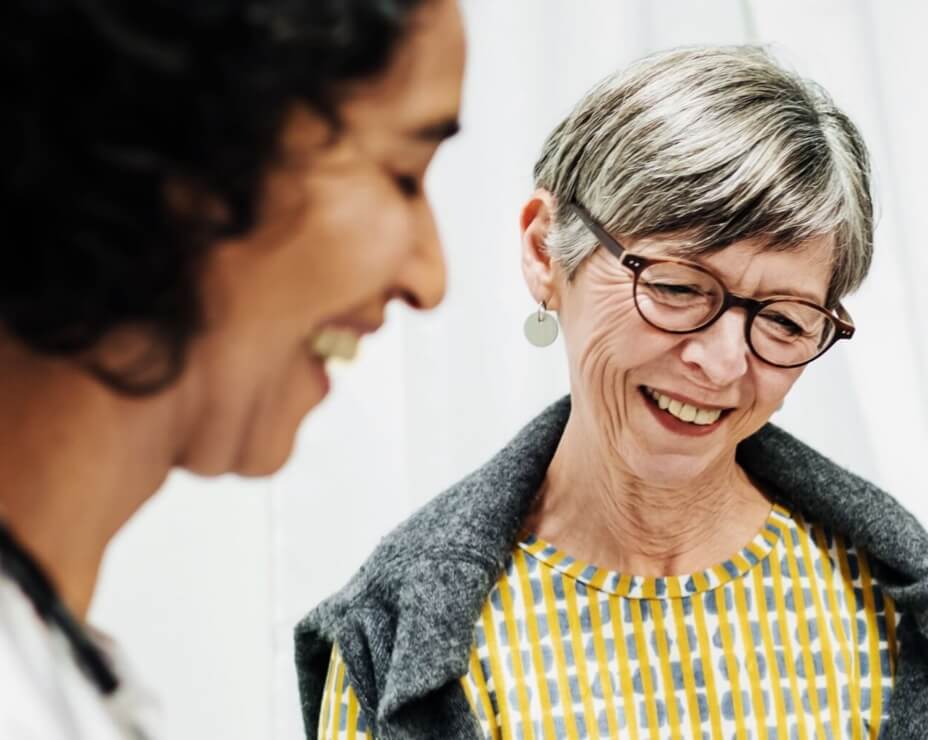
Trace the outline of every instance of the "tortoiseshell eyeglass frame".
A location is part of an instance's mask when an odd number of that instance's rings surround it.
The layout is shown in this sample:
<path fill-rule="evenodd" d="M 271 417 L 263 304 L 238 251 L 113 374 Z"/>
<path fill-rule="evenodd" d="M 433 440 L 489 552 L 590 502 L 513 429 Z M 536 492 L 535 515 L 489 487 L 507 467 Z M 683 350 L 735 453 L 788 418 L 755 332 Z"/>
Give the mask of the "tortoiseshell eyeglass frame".
<path fill-rule="evenodd" d="M 633 291 L 636 309 L 643 320 L 655 328 L 673 334 L 689 334 L 705 330 L 713 324 L 731 307 L 745 308 L 745 340 L 752 353 L 766 364 L 782 368 L 793 368 L 803 366 L 819 358 L 840 340 L 853 338 L 855 328 L 848 313 L 839 302 L 836 313 L 814 302 L 792 296 L 776 296 L 762 300 L 737 295 L 729 291 L 724 282 L 710 270 L 696 263 L 674 258 L 649 258 L 627 251 L 580 203 L 574 202 L 568 205 L 605 248 L 634 274 Z M 669 329 L 658 325 L 649 319 L 641 309 L 638 302 L 638 285 L 640 276 L 646 268 L 661 263 L 675 263 L 703 273 L 712 278 L 723 289 L 723 298 L 717 310 L 704 321 L 694 328 L 682 330 Z M 751 337 L 751 327 L 755 318 L 764 309 L 772 304 L 785 301 L 799 303 L 821 312 L 834 326 L 833 334 L 827 343 L 822 346 L 816 355 L 802 362 L 790 364 L 784 364 L 771 361 L 757 351 Z"/>

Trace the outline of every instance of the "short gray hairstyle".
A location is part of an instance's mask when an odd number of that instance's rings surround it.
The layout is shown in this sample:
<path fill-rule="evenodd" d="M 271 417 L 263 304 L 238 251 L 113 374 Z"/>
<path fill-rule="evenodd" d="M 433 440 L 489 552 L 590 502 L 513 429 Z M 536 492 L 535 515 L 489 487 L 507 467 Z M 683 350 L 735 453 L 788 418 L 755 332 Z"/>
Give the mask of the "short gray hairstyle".
<path fill-rule="evenodd" d="M 551 191 L 558 204 L 546 247 L 570 277 L 597 245 L 568 206 L 573 201 L 584 205 L 609 231 L 627 239 L 666 234 L 685 236 L 684 254 L 692 256 L 716 251 L 742 239 L 759 239 L 770 249 L 795 249 L 811 238 L 829 235 L 835 240 L 827 302 L 830 308 L 860 285 L 870 268 L 873 239 L 873 212 L 868 151 L 858 130 L 821 87 L 783 68 L 762 48 L 746 46 L 684 48 L 654 54 L 607 78 L 587 94 L 548 138 L 535 168 L 535 186 Z"/>

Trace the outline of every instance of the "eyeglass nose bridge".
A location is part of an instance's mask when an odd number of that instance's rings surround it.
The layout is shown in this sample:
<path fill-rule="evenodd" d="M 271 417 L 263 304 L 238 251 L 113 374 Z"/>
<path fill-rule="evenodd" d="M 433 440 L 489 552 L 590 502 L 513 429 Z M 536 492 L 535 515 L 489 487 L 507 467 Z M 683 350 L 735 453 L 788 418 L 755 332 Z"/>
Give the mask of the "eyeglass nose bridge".
<path fill-rule="evenodd" d="M 728 311 L 733 308 L 745 308 L 745 315 L 743 329 L 745 341 L 750 349 L 754 351 L 751 335 L 751 327 L 754 319 L 767 303 L 751 298 L 737 295 L 725 290 L 722 302 L 714 317 L 701 329 L 705 329 L 715 323 Z"/>

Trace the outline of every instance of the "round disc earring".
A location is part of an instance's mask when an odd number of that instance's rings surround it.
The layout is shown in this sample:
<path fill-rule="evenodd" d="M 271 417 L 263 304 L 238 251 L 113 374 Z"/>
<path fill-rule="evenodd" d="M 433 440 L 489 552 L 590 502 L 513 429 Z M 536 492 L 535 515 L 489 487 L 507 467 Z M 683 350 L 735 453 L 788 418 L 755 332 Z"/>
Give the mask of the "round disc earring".
<path fill-rule="evenodd" d="M 558 336 L 558 324 L 553 314 L 547 312 L 545 303 L 543 300 L 539 305 L 538 310 L 529 315 L 524 324 L 524 333 L 528 341 L 536 347 L 545 347 L 551 345 Z"/>

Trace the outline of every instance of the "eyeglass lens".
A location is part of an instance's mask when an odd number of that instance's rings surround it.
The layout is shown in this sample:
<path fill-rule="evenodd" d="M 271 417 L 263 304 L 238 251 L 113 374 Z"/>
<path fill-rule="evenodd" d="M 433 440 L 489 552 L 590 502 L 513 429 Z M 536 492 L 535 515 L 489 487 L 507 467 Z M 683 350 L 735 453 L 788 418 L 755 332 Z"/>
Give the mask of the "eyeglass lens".
<path fill-rule="evenodd" d="M 639 273 L 635 291 L 636 305 L 643 318 L 658 328 L 678 332 L 698 330 L 714 320 L 722 308 L 725 298 L 725 287 L 709 273 L 675 262 L 660 262 L 648 266 Z M 751 317 L 749 335 L 751 347 L 762 359 L 777 365 L 799 365 L 814 359 L 828 347 L 835 331 L 834 324 L 822 310 L 797 301 L 779 300 L 766 305 Z"/>

